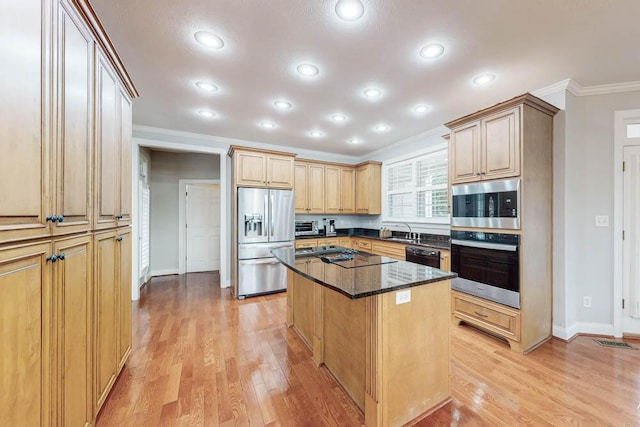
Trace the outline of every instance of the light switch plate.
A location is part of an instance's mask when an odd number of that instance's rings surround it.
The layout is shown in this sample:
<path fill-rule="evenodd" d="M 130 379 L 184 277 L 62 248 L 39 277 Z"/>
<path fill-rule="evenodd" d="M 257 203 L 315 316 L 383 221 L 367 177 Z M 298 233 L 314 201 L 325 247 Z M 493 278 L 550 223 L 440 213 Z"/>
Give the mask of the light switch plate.
<path fill-rule="evenodd" d="M 411 291 L 412 290 L 408 289 L 407 290 L 397 291 L 396 294 L 396 305 L 400 304 L 409 303 L 411 300 Z"/>
<path fill-rule="evenodd" d="M 595 226 L 598 227 L 608 227 L 609 225 L 609 216 L 605 215 L 601 215 L 599 216 L 595 216 Z"/>

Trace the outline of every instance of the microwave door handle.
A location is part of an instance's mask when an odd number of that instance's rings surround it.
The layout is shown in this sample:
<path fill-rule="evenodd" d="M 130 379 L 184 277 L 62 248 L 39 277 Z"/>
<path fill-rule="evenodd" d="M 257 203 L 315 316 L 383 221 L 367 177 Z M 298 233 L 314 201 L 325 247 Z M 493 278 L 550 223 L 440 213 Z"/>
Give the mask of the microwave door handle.
<path fill-rule="evenodd" d="M 510 251 L 514 252 L 518 250 L 518 246 L 514 245 L 494 243 L 481 242 L 477 241 L 471 241 L 452 239 L 451 244 L 462 246 L 472 247 L 486 249 L 490 249 Z"/>

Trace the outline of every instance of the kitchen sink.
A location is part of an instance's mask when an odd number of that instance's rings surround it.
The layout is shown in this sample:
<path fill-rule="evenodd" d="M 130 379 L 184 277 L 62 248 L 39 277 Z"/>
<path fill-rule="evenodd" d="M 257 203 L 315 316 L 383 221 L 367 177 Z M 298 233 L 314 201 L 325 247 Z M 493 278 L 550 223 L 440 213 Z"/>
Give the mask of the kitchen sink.
<path fill-rule="evenodd" d="M 385 240 L 397 242 L 408 243 L 419 243 L 418 240 L 413 239 L 394 237 L 389 238 L 383 239 Z"/>

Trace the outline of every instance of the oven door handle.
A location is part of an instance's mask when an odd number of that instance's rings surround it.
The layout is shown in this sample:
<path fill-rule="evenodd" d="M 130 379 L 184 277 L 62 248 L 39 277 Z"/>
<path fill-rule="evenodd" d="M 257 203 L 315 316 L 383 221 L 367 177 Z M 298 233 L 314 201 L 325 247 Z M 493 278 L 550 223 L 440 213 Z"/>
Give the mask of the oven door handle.
<path fill-rule="evenodd" d="M 452 245 L 456 245 L 486 249 L 490 249 L 510 251 L 514 252 L 517 251 L 518 247 L 517 245 L 501 244 L 495 243 L 491 243 L 475 241 L 471 241 L 452 239 L 451 242 Z"/>

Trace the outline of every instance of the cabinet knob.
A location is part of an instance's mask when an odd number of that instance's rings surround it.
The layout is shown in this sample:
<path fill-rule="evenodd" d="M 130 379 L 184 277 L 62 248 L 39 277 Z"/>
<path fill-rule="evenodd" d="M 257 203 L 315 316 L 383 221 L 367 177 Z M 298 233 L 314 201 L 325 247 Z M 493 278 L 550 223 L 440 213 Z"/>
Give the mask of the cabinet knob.
<path fill-rule="evenodd" d="M 119 242 L 123 240 L 123 236 L 120 236 L 116 238 L 116 242 L 117 241 Z"/>
<path fill-rule="evenodd" d="M 64 253 L 61 253 L 58 257 L 59 260 L 64 261 L 66 257 Z"/>
<path fill-rule="evenodd" d="M 114 217 L 118 220 L 123 219 L 123 214 L 119 214 Z"/>
<path fill-rule="evenodd" d="M 482 174 L 480 175 L 486 175 L 486 172 L 484 171 L 480 173 Z"/>
<path fill-rule="evenodd" d="M 58 256 L 55 254 L 52 255 L 47 257 L 46 260 L 47 261 L 52 261 L 50 262 L 54 263 L 58 260 Z"/>
<path fill-rule="evenodd" d="M 57 222 L 63 222 L 64 220 L 64 219 L 63 215 L 59 215 L 57 218 Z"/>
<path fill-rule="evenodd" d="M 51 215 L 53 216 L 48 216 L 44 219 L 46 219 L 46 222 L 48 222 L 50 221 L 54 223 L 58 221 L 58 217 L 55 215 Z"/>
<path fill-rule="evenodd" d="M 479 176 L 481 175 L 481 172 L 475 172 L 477 173 L 474 175 Z"/>

